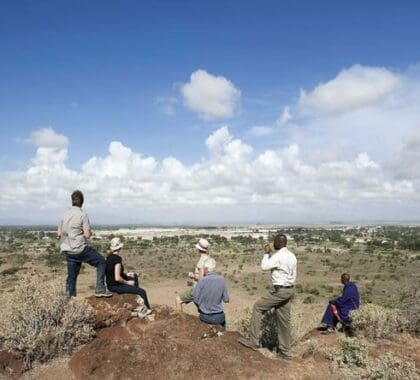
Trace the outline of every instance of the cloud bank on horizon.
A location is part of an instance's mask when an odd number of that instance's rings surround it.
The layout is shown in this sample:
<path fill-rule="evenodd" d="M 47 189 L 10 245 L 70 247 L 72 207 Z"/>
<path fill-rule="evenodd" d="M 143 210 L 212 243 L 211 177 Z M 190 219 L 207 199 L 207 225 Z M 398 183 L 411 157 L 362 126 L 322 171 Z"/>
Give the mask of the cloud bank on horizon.
<path fill-rule="evenodd" d="M 418 219 L 420 208 L 420 71 L 417 65 L 403 72 L 395 72 L 386 68 L 354 65 L 339 72 L 335 78 L 329 79 L 311 89 L 302 89 L 295 103 L 288 104 L 278 119 L 268 126 L 250 126 L 242 138 L 236 137 L 228 125 L 219 125 L 203 142 L 204 157 L 189 165 L 172 156 L 159 160 L 136 151 L 118 141 L 110 141 L 107 155 L 101 157 L 94 155 L 77 170 L 71 169 L 67 163 L 72 145 L 68 138 L 60 133 L 58 127 L 35 129 L 26 141 L 36 147 L 36 152 L 25 170 L 9 172 L 1 176 L 0 210 L 3 215 L 26 216 L 50 221 L 57 217 L 56 213 L 68 206 L 70 192 L 77 188 L 86 194 L 88 211 L 103 222 L 197 223 L 216 222 L 312 222 L 333 220 Z M 203 121 L 211 122 L 231 120 L 232 125 L 241 105 L 242 90 L 229 79 L 200 69 L 192 73 L 189 81 L 180 87 L 180 99 L 171 99 L 170 105 L 181 103 Z M 279 140 L 278 148 L 256 149 L 255 144 L 268 136 Z M 173 108 L 166 108 L 164 112 L 173 116 Z"/>

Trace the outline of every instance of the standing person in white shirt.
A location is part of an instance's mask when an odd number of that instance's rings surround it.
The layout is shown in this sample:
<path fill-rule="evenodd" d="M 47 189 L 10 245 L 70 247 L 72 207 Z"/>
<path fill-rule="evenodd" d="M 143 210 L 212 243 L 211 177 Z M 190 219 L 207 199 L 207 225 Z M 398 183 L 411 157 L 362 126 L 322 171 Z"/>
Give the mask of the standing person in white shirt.
<path fill-rule="evenodd" d="M 296 271 L 297 261 L 295 255 L 287 249 L 287 237 L 283 234 L 279 234 L 274 237 L 274 248 L 275 252 L 270 256 L 270 248 L 268 244 L 264 248 L 264 255 L 261 264 L 262 270 L 266 271 L 271 270 L 272 286 L 271 290 L 254 304 L 251 323 L 250 339 L 241 338 L 239 341 L 242 345 L 255 350 L 260 348 L 261 322 L 264 313 L 274 308 L 276 313 L 278 340 L 278 354 L 281 359 L 291 359 L 291 337 L 290 325 L 291 313 L 291 300 L 294 295 L 294 288 L 296 277 Z"/>

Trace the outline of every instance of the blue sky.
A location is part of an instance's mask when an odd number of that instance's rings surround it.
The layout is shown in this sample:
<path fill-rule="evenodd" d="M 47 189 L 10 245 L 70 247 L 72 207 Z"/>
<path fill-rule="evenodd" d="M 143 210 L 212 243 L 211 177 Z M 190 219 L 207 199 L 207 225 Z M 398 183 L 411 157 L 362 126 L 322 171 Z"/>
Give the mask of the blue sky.
<path fill-rule="evenodd" d="M 420 5 L 416 2 L 373 1 L 344 3 L 335 1 L 222 1 L 159 1 L 153 2 L 131 1 L 18 1 L 2 3 L 0 15 L 0 160 L 1 186 L 7 186 L 15 178 L 26 177 L 44 143 L 35 140 L 32 133 L 50 128 L 56 135 L 66 136 L 68 142 L 54 147 L 56 156 L 61 148 L 67 152 L 62 164 L 76 176 L 66 179 L 62 194 L 83 184 L 83 165 L 93 157 L 106 159 L 111 141 L 117 141 L 143 157 L 154 157 L 157 166 L 151 182 L 174 195 L 177 186 L 156 180 L 162 177 L 161 167 L 165 158 L 174 157 L 193 175 L 198 166 L 216 181 L 207 185 L 222 190 L 216 194 L 217 204 L 232 205 L 232 215 L 238 214 L 234 207 L 265 196 L 257 187 L 246 196 L 235 198 L 235 186 L 246 186 L 243 181 L 223 185 L 213 167 L 230 161 L 224 156 L 215 164 L 205 140 L 225 127 L 219 134 L 226 144 L 236 139 L 253 149 L 242 162 L 254 163 L 265 151 L 285 152 L 293 144 L 298 145 L 302 161 L 319 159 L 319 155 L 330 155 L 330 162 L 355 161 L 359 154 L 366 154 L 381 170 L 379 181 L 417 193 L 417 178 L 394 171 L 403 149 L 391 153 L 389 147 L 396 141 L 417 146 L 418 119 L 415 110 L 419 78 Z M 179 220 L 201 222 L 183 211 L 185 205 L 198 204 L 212 211 L 216 222 L 218 213 L 212 201 L 214 194 L 204 194 L 196 199 L 190 192 L 196 185 L 192 185 L 173 198 L 166 193 L 150 200 L 147 207 L 164 203 L 177 204 Z M 400 209 L 418 210 L 418 200 L 413 196 L 387 193 L 384 197 L 390 204 L 381 203 L 373 214 L 363 214 L 360 219 L 385 218 L 409 219 L 414 216 Z M 344 99 L 345 106 L 319 104 L 317 87 L 338 78 L 343 71 L 350 70 L 340 85 L 339 95 L 348 90 L 347 81 L 360 84 L 360 92 Z M 0 200 L 0 211 L 4 219 L 13 205 L 25 209 L 36 194 L 29 187 L 39 179 L 27 182 L 18 181 L 14 193 L 23 195 Z M 392 136 L 379 117 L 395 106 L 395 113 L 386 117 L 390 121 L 404 109 L 410 117 L 399 132 Z M 338 218 L 358 219 L 350 211 L 354 206 L 348 205 L 334 215 L 334 207 L 330 205 L 331 212 L 319 219 Z M 207 97 L 209 92 L 220 96 L 215 105 L 228 104 L 226 112 L 204 110 L 212 100 Z M 284 187 L 276 190 L 277 197 L 268 197 L 268 205 L 280 206 L 289 195 Z M 123 184 L 111 194 L 102 194 L 97 183 L 91 187 L 92 196 L 124 196 Z M 184 89 L 198 69 L 201 73 L 188 101 Z M 56 191 L 44 176 L 46 204 Z M 60 195 L 46 213 L 52 219 L 62 200 Z M 303 219 L 307 209 L 303 205 L 299 212 L 291 212 L 290 218 Z M 292 121 L 278 122 L 286 106 L 290 112 Z M 256 216 L 262 221 L 272 219 L 266 207 Z M 364 203 L 372 190 L 371 185 L 355 202 Z M 318 204 L 325 196 L 314 191 L 310 198 Z M 359 119 L 373 123 L 344 127 Z M 307 204 L 314 221 L 320 213 Z M 243 220 L 253 221 L 255 214 L 243 216 Z M 91 209 L 100 214 L 102 202 Z M 383 144 L 376 144 L 382 135 L 387 135 Z M 376 192 L 372 197 L 382 199 L 383 193 Z M 319 175 L 321 163 L 312 167 Z M 372 97 L 365 98 L 363 94 L 372 90 Z M 345 195 L 350 189 L 337 186 Z M 107 177 L 120 176 L 110 170 Z M 45 215 L 40 210 L 34 210 L 34 215 Z M 335 129 L 341 122 L 344 126 L 339 132 Z M 360 80 L 368 78 L 366 88 Z M 403 186 L 392 181 L 407 181 Z M 342 150 L 330 153 L 332 147 Z"/>

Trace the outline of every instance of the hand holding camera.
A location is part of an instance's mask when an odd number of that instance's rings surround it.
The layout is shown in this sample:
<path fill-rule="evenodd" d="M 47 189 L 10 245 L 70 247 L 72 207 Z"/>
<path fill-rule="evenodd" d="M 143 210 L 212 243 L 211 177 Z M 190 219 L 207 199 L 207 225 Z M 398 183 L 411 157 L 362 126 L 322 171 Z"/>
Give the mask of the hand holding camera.
<path fill-rule="evenodd" d="M 264 254 L 270 254 L 272 252 L 272 248 L 271 244 L 265 244 L 264 247 Z"/>

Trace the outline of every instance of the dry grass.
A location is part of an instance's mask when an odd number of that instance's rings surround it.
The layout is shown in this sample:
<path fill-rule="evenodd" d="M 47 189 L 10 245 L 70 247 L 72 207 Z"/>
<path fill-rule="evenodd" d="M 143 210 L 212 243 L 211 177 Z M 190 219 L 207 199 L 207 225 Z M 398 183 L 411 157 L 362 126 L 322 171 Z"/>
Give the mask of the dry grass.
<path fill-rule="evenodd" d="M 93 312 L 84 300 L 68 299 L 63 288 L 64 280 L 60 278 L 45 283 L 39 276 L 25 277 L 10 296 L 4 300 L 0 313 L 0 336 L 4 348 L 24 358 L 26 368 L 29 368 L 34 360 L 42 362 L 61 355 L 70 353 L 79 345 L 90 341 L 94 334 L 93 323 Z"/>
<path fill-rule="evenodd" d="M 416 370 L 415 363 L 406 359 L 404 360 L 399 357 L 394 355 L 391 353 L 386 353 L 380 357 L 370 364 L 367 377 L 372 380 L 379 380 L 383 379 L 390 380 L 418 380 L 420 377 L 419 373 Z"/>
<path fill-rule="evenodd" d="M 309 314 L 309 318 L 305 307 L 301 301 L 294 301 L 292 305 L 291 314 L 291 328 L 292 346 L 296 345 L 311 331 L 319 324 L 319 314 L 315 313 Z M 278 342 L 275 315 L 272 311 L 265 314 L 262 323 L 262 337 L 261 339 L 263 346 L 270 348 L 277 347 Z M 249 337 L 250 325 L 252 314 L 252 310 L 249 308 L 245 308 L 237 318 L 232 321 L 230 328 L 232 330 L 238 331 L 242 336 Z"/>
<path fill-rule="evenodd" d="M 372 304 L 368 304 L 363 306 L 352 314 L 352 326 L 363 334 L 367 338 L 372 340 L 379 339 L 390 339 L 407 328 L 408 322 L 402 311 L 398 309 L 391 309 L 383 307 L 379 305 Z"/>

